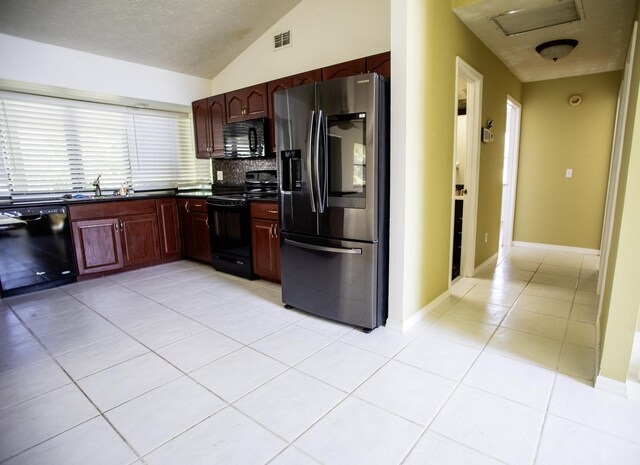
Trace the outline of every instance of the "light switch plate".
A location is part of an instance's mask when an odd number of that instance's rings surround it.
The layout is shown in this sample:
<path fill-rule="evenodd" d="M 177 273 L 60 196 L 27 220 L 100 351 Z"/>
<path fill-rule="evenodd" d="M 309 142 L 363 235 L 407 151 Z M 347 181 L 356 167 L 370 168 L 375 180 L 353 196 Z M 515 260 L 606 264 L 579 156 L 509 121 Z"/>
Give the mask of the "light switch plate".
<path fill-rule="evenodd" d="M 219 181 L 223 181 L 223 171 L 219 170 L 217 170 L 216 175 L 216 179 Z"/>
<path fill-rule="evenodd" d="M 565 173 L 566 178 L 571 178 L 572 176 L 572 169 L 566 169 L 566 175 Z"/>

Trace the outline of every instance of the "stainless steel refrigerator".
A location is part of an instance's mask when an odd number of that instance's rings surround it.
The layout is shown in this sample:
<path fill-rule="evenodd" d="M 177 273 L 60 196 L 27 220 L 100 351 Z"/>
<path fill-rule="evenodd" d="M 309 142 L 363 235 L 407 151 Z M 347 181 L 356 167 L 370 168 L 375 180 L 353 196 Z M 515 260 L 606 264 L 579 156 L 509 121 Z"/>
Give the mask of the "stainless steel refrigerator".
<path fill-rule="evenodd" d="M 388 81 L 376 74 L 365 74 L 306 85 L 277 92 L 274 99 L 279 186 L 279 197 L 281 236 L 281 276 L 283 303 L 320 316 L 351 324 L 369 330 L 385 323 L 387 315 L 388 261 L 389 110 Z"/>

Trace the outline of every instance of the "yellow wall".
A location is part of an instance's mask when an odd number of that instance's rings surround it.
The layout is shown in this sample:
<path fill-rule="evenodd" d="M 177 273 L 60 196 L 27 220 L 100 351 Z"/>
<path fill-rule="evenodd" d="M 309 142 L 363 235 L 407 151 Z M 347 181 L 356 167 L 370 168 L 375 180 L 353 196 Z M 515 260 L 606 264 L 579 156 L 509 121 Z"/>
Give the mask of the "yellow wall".
<path fill-rule="evenodd" d="M 640 96 L 640 40 L 636 39 L 635 56 L 631 81 L 628 113 L 626 121 L 618 189 L 615 210 L 613 231 L 600 317 L 601 339 L 601 358 L 599 375 L 622 382 L 626 380 L 634 334 L 640 309 L 640 292 L 638 288 L 640 280 L 640 182 L 638 178 L 640 171 Z M 636 12 L 636 21 L 640 20 L 640 13 Z"/>
<path fill-rule="evenodd" d="M 502 62 L 479 41 L 454 14 L 450 2 L 409 0 L 409 22 L 422 21 L 425 43 L 408 44 L 409 56 L 415 59 L 424 59 L 421 63 L 407 63 L 407 74 L 415 75 L 413 67 L 418 68 L 422 88 L 418 90 L 417 95 L 407 94 L 413 110 L 410 116 L 419 133 L 408 132 L 407 137 L 420 141 L 404 154 L 406 167 L 405 185 L 407 205 L 404 237 L 405 241 L 403 319 L 407 319 L 447 290 L 449 283 L 450 236 L 452 197 L 454 123 L 456 116 L 456 56 L 459 56 L 484 76 L 482 120 L 494 119 L 495 142 L 481 146 L 476 265 L 497 253 L 500 221 L 501 180 L 507 93 L 519 101 L 521 96 L 521 84 Z M 486 231 L 489 235 L 489 243 L 485 244 L 483 238 Z"/>
<path fill-rule="evenodd" d="M 514 240 L 519 241 L 594 249 L 599 249 L 601 236 L 618 92 L 622 75 L 619 71 L 523 84 L 523 106 L 514 231 Z M 572 94 L 580 94 L 584 100 L 577 108 L 569 105 L 568 100 Z M 564 172 L 569 168 L 573 170 L 573 176 L 567 179 Z"/>

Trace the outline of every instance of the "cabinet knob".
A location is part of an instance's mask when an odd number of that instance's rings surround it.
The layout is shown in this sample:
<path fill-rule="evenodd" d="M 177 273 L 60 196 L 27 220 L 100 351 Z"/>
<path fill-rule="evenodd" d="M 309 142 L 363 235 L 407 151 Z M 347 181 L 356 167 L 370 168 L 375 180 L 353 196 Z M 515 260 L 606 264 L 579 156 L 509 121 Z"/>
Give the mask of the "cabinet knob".
<path fill-rule="evenodd" d="M 189 209 L 188 200 L 186 203 L 185 201 L 184 207 L 186 212 L 187 212 L 191 211 Z"/>
<path fill-rule="evenodd" d="M 268 213 L 274 214 L 278 214 L 278 210 L 274 210 L 270 209 L 266 211 L 268 211 Z"/>

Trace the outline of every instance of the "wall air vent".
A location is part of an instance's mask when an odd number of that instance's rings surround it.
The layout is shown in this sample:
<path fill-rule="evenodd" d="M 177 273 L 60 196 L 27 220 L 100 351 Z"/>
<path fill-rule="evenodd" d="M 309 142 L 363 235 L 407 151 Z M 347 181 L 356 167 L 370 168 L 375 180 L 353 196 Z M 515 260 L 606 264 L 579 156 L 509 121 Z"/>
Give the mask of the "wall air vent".
<path fill-rule="evenodd" d="M 287 46 L 291 45 L 291 34 L 290 30 L 275 35 L 274 38 L 274 50 L 278 50 Z"/>
<path fill-rule="evenodd" d="M 553 26 L 577 21 L 584 18 L 582 7 L 579 0 L 560 0 L 548 5 L 526 9 L 509 11 L 493 17 L 491 19 L 502 31 L 506 36 L 510 36 L 541 29 Z"/>

